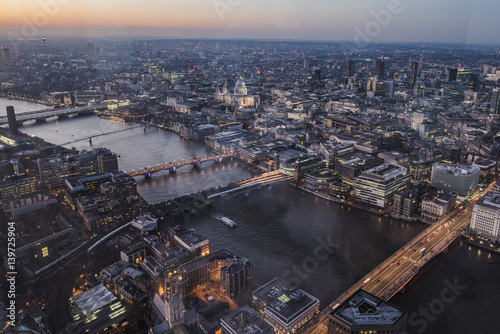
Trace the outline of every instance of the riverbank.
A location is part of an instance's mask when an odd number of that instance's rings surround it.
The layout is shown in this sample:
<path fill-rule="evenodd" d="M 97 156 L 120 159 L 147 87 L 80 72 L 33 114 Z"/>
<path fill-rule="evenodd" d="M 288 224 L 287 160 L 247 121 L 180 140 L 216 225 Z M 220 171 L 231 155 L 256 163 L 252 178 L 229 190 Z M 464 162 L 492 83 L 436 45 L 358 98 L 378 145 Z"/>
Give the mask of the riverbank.
<path fill-rule="evenodd" d="M 349 206 L 382 216 L 390 218 L 412 222 L 417 222 L 424 223 L 428 225 L 432 225 L 432 223 L 426 220 L 420 218 L 414 217 L 415 218 L 409 217 L 404 217 L 390 213 L 385 212 L 382 210 L 369 207 L 361 205 L 361 204 L 346 200 L 333 197 L 313 191 L 304 187 L 293 184 L 297 188 L 327 200 L 338 203 L 345 204 Z"/>
<path fill-rule="evenodd" d="M 0 96 L 1 98 L 5 98 L 10 100 L 14 100 L 27 102 L 45 105 L 48 106 L 53 106 L 53 104 L 47 102 L 42 100 L 36 99 L 31 97 L 21 96 L 13 94 L 9 94 L 3 93 Z"/>
<path fill-rule="evenodd" d="M 477 236 L 471 236 L 469 233 L 468 229 L 467 229 L 462 232 L 462 236 L 466 239 L 468 244 L 475 247 L 486 250 L 492 253 L 499 254 L 500 254 L 500 247 L 498 244 L 492 243 L 488 240 L 484 238 L 481 238 Z"/>

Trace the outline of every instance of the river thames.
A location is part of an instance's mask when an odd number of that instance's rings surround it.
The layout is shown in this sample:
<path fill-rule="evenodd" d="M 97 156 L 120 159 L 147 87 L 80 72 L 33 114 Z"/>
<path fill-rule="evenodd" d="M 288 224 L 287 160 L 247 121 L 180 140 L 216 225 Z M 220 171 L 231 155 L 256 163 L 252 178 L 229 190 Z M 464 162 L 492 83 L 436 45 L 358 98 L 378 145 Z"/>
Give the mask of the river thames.
<path fill-rule="evenodd" d="M 237 229 L 231 229 L 206 214 L 192 217 L 189 226 L 208 236 L 211 250 L 226 247 L 256 263 L 257 283 L 262 284 L 279 275 L 299 286 L 320 299 L 322 307 L 328 304 L 417 234 L 427 227 L 423 224 L 405 222 L 378 216 L 322 199 L 283 183 L 256 190 L 249 194 L 223 198 L 212 203 L 212 209 L 227 216 L 238 224 Z M 410 317 L 409 333 L 495 333 L 500 325 L 500 319 L 491 317 L 500 293 L 500 258 L 493 255 L 494 265 L 487 262 L 492 255 L 469 246 L 460 238 L 450 248 L 448 253 L 440 255 L 423 270 L 408 286 L 404 295 L 398 295 L 390 301 L 407 311 Z M 82 150 L 105 146 L 120 155 L 119 168 L 126 171 L 213 153 L 201 142 L 187 141 L 172 133 L 150 127 L 144 132 L 143 128 L 111 122 L 94 116 L 86 116 L 60 120 L 51 120 L 43 124 L 28 123 L 19 130 L 56 144 L 71 143 L 66 146 Z M 154 173 L 152 181 L 137 177 L 139 193 L 151 204 L 252 176 L 245 165 L 234 159 L 220 163 L 211 163 L 196 171 L 189 166 L 181 168 L 176 175 Z M 451 303 L 439 302 L 442 290 L 455 280 L 464 288 Z M 327 250 L 328 257 L 319 261 L 313 257 L 317 246 Z M 130 130 L 94 138 L 91 145 L 88 140 L 76 141 L 91 136 L 129 128 Z M 23 112 L 23 105 L 17 105 L 18 101 L 0 100 L 0 105 L 14 105 L 17 112 Z M 422 316 L 419 312 L 428 307 L 437 312 Z"/>

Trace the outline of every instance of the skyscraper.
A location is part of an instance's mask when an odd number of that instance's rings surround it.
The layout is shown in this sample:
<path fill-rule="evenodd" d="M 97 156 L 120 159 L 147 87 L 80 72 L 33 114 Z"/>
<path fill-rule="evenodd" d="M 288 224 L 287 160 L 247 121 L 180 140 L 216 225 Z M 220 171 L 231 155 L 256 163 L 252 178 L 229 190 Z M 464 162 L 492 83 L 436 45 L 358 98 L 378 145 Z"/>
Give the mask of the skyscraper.
<path fill-rule="evenodd" d="M 457 81 L 462 82 L 468 82 L 470 79 L 472 72 L 470 68 L 467 68 L 461 67 L 457 69 Z"/>
<path fill-rule="evenodd" d="M 411 72 L 410 82 L 410 86 L 413 87 L 416 83 L 418 75 L 418 69 L 419 63 L 417 62 L 413 62 Z"/>
<path fill-rule="evenodd" d="M 3 62 L 7 62 L 9 60 L 10 56 L 10 49 L 8 48 L 2 47 L 0 50 L 0 58 Z"/>
<path fill-rule="evenodd" d="M 312 74 L 311 82 L 313 86 L 317 87 L 321 86 L 321 70 L 314 70 Z"/>
<path fill-rule="evenodd" d="M 494 88 L 492 92 L 492 96 L 490 108 L 490 114 L 494 114 L 498 115 L 500 111 L 500 89 L 498 88 Z"/>
<path fill-rule="evenodd" d="M 381 78 L 384 78 L 385 70 L 385 65 L 384 60 L 380 59 L 376 60 L 376 65 L 375 74 Z"/>
<path fill-rule="evenodd" d="M 457 72 L 458 72 L 456 68 L 447 68 L 446 73 L 446 81 L 450 82 L 451 81 L 457 81 Z"/>
<path fill-rule="evenodd" d="M 16 120 L 15 111 L 13 106 L 8 106 L 6 107 L 7 113 L 8 123 L 10 132 L 13 134 L 18 134 L 18 129 Z"/>
<path fill-rule="evenodd" d="M 353 60 L 349 60 L 348 63 L 348 70 L 347 74 L 349 78 L 350 77 L 354 76 L 355 70 L 355 62 Z"/>
<path fill-rule="evenodd" d="M 306 58 L 304 58 L 303 67 L 304 69 L 308 69 L 309 67 L 309 60 Z"/>

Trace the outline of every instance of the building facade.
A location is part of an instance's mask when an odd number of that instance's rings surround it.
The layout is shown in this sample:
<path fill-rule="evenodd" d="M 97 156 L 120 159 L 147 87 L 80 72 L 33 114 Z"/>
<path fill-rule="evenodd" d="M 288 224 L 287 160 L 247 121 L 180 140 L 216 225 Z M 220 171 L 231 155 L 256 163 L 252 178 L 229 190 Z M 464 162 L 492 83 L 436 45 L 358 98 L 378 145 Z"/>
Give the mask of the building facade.
<path fill-rule="evenodd" d="M 218 87 L 215 95 L 215 99 L 219 102 L 230 104 L 236 107 L 252 107 L 256 106 L 260 103 L 260 99 L 258 95 L 248 95 L 248 92 L 245 81 L 244 82 L 241 78 L 236 82 L 233 93 L 228 92 L 227 82 L 225 82 L 221 91 Z"/>
<path fill-rule="evenodd" d="M 475 203 L 472 212 L 470 228 L 470 232 L 486 238 L 494 242 L 500 241 L 500 194 L 496 193 L 490 192 Z"/>
<path fill-rule="evenodd" d="M 354 178 L 354 184 L 355 196 L 357 200 L 366 204 L 381 208 L 385 208 L 393 202 L 394 194 L 406 188 L 410 182 L 410 175 L 408 172 L 407 168 L 389 163 L 385 163 L 362 172 L 359 176 Z"/>
<path fill-rule="evenodd" d="M 403 190 L 394 194 L 394 206 L 393 213 L 406 216 L 411 216 L 416 210 L 419 204 L 418 189 L 414 188 L 411 189 Z"/>
<path fill-rule="evenodd" d="M 200 289 L 209 285 L 216 288 L 220 288 L 226 296 L 232 299 L 236 298 L 245 291 L 252 288 L 255 283 L 255 265 L 246 259 L 226 249 L 219 250 L 182 265 L 178 269 L 179 276 L 178 285 L 178 290 L 182 296 L 186 296 Z"/>
<path fill-rule="evenodd" d="M 290 285 L 282 278 L 276 278 L 253 292 L 253 305 L 263 319 L 270 323 L 274 328 L 276 333 L 281 333 L 285 334 L 297 332 L 303 325 L 315 317 L 319 312 L 319 300 L 301 289 L 292 289 Z"/>
<path fill-rule="evenodd" d="M 460 196 L 470 197 L 478 185 L 480 173 L 479 167 L 472 165 L 459 165 L 455 164 L 435 163 L 432 168 L 431 185 L 439 189 L 458 193 Z"/>
<path fill-rule="evenodd" d="M 446 194 L 435 198 L 427 198 L 422 200 L 421 216 L 432 221 L 436 221 L 455 207 L 457 195 L 455 192 L 450 194 Z"/>
<path fill-rule="evenodd" d="M 90 151 L 84 151 L 78 154 L 74 154 L 56 157 L 42 158 L 37 160 L 38 168 L 41 182 L 43 186 L 50 188 L 55 188 L 63 186 L 64 179 L 70 177 L 81 177 L 103 173 L 118 171 L 118 164 L 117 155 L 106 149 L 100 148 Z"/>

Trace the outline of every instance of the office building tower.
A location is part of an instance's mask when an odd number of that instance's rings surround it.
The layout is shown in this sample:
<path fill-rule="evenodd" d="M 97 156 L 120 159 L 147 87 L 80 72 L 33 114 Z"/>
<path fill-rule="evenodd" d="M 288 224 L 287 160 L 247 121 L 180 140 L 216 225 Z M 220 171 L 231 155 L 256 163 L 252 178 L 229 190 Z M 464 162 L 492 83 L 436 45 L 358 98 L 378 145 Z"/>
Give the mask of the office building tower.
<path fill-rule="evenodd" d="M 366 204 L 382 208 L 384 208 L 391 204 L 395 193 L 405 189 L 410 184 L 410 174 L 406 168 L 387 162 L 367 170 L 363 172 L 358 176 L 354 178 L 354 182 L 355 196 L 357 200 Z"/>
<path fill-rule="evenodd" d="M 453 81 L 457 81 L 457 68 L 447 68 L 446 73 L 446 81 L 448 82 Z"/>
<path fill-rule="evenodd" d="M 470 82 L 472 74 L 472 72 L 470 68 L 465 68 L 461 67 L 457 69 L 457 81 L 461 82 L 463 87 L 468 87 L 469 85 L 468 83 Z"/>
<path fill-rule="evenodd" d="M 328 318 L 329 333 L 337 333 L 341 334 L 348 333 L 358 333 L 367 334 L 382 333 L 401 334 L 406 333 L 408 316 L 406 312 L 392 305 L 365 291 L 360 289 L 352 295 L 352 296 L 329 313 Z"/>
<path fill-rule="evenodd" d="M 113 172 L 118 170 L 118 164 L 117 155 L 113 153 L 108 149 L 100 148 L 90 151 L 84 151 L 78 154 L 73 154 L 62 156 L 43 158 L 37 160 L 40 178 L 44 187 L 55 188 L 63 186 L 64 180 L 69 177 L 81 177 L 104 173 Z"/>
<path fill-rule="evenodd" d="M 19 134 L 18 133 L 18 128 L 16 120 L 15 111 L 13 106 L 8 106 L 6 107 L 7 113 L 8 123 L 10 132 L 15 135 Z"/>
<path fill-rule="evenodd" d="M 494 88 L 492 92 L 492 97 L 490 107 L 490 114 L 494 114 L 496 115 L 500 114 L 500 89 L 498 88 Z"/>
<path fill-rule="evenodd" d="M 417 62 L 413 62 L 412 65 L 411 69 L 410 84 L 411 87 L 415 86 L 416 83 L 418 78 L 418 71 L 419 63 Z"/>
<path fill-rule="evenodd" d="M 385 65 L 384 60 L 380 59 L 378 59 L 377 61 L 376 59 L 375 74 L 377 76 L 378 76 L 383 79 L 384 77 L 385 69 Z"/>
<path fill-rule="evenodd" d="M 253 292 L 253 307 L 261 314 L 263 318 L 273 326 L 276 333 L 293 333 L 300 332 L 299 328 L 307 322 L 315 317 L 319 312 L 319 300 L 301 289 L 293 289 L 288 282 L 281 278 L 276 278 Z"/>
<path fill-rule="evenodd" d="M 1 48 L 0 49 L 0 58 L 3 62 L 7 62 L 10 58 L 10 49 L 8 48 L 3 47 Z"/>
<path fill-rule="evenodd" d="M 470 228 L 471 234 L 475 234 L 488 239 L 493 242 L 497 242 L 500 241 L 500 194 L 498 193 L 490 192 L 477 201 L 473 206 Z"/>
<path fill-rule="evenodd" d="M 400 191 L 394 194 L 394 204 L 393 213 L 398 215 L 411 216 L 415 212 L 417 208 L 419 203 L 418 192 L 418 188 L 412 188 Z"/>
<path fill-rule="evenodd" d="M 314 70 L 312 74 L 312 76 L 311 81 L 312 85 L 317 87 L 321 85 L 321 70 Z"/>
<path fill-rule="evenodd" d="M 433 164 L 431 179 L 431 185 L 439 189 L 455 192 L 462 196 L 470 196 L 476 188 L 479 182 L 480 170 L 477 166 L 440 163 Z"/>
<path fill-rule="evenodd" d="M 349 60 L 348 63 L 348 67 L 347 76 L 350 77 L 354 76 L 355 70 L 355 62 L 353 60 Z"/>
<path fill-rule="evenodd" d="M 33 194 L 37 193 L 38 189 L 38 181 L 35 177 L 21 176 L 15 176 L 2 180 L 0 187 L 0 207 L 5 211 L 9 210 L 12 207 L 16 207 L 23 198 Z M 34 203 L 32 199 L 27 198 L 27 201 L 23 201 L 28 204 Z"/>

